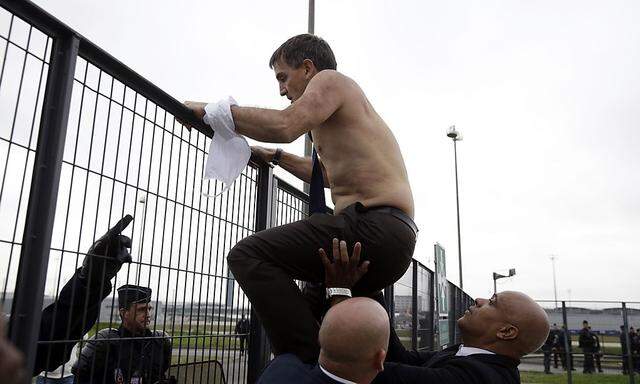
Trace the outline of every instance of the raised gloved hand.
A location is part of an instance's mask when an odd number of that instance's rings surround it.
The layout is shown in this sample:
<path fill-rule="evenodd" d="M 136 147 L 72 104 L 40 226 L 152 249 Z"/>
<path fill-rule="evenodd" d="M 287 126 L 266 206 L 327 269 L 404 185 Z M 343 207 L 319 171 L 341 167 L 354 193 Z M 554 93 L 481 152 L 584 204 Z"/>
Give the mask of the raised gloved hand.
<path fill-rule="evenodd" d="M 112 279 L 120 269 L 123 263 L 130 263 L 132 260 L 128 248 L 130 248 L 132 243 L 130 238 L 120 234 L 130 223 L 134 218 L 130 215 L 126 215 L 91 246 L 83 262 L 79 277 L 94 284 L 101 284 Z"/>

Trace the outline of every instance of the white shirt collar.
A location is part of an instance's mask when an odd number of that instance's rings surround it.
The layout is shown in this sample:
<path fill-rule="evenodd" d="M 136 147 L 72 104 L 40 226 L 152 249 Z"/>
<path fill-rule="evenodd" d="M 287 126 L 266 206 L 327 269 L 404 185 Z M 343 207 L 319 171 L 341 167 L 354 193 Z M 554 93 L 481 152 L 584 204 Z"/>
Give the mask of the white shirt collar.
<path fill-rule="evenodd" d="M 331 373 L 324 369 L 320 363 L 318 363 L 318 365 L 324 374 L 325 374 L 332 379 L 338 382 L 345 384 L 357 384 L 357 383 L 341 378 Z"/>
<path fill-rule="evenodd" d="M 462 344 L 461 344 L 458 351 L 455 356 L 467 356 L 475 354 L 494 354 L 496 353 L 487 350 L 473 347 L 466 347 Z"/>

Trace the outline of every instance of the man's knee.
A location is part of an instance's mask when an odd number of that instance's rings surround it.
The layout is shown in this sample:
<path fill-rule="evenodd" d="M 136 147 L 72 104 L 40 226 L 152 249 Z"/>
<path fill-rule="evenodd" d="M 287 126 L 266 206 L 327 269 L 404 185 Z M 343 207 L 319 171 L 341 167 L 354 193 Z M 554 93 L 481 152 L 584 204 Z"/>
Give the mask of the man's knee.
<path fill-rule="evenodd" d="M 237 280 L 242 281 L 252 269 L 251 267 L 258 262 L 259 255 L 259 251 L 256 247 L 255 240 L 252 236 L 243 239 L 236 244 L 229 252 L 227 256 L 227 261 L 229 269 Z"/>

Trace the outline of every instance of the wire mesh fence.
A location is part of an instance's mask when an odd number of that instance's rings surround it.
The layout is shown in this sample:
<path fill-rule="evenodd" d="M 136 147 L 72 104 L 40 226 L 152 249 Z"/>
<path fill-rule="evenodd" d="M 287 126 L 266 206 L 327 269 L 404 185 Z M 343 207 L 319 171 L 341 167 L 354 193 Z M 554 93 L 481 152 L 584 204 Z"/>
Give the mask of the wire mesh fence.
<path fill-rule="evenodd" d="M 0 260 L 0 270 L 7 272 L 0 275 L 0 303 L 4 313 L 10 313 L 12 297 L 9 293 L 14 291 L 21 247 L 32 174 L 38 136 L 38 130 L 51 51 L 52 39 L 41 31 L 0 7 L 0 54 L 2 65 L 0 69 L 0 218 L 0 253 L 4 256 Z"/>

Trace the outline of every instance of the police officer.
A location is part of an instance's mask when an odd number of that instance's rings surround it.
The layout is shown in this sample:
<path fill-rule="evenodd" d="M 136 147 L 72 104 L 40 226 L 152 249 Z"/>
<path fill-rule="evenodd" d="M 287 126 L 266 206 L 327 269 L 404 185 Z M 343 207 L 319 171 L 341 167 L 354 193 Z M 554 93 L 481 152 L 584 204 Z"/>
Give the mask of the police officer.
<path fill-rule="evenodd" d="M 594 358 L 593 354 L 594 350 L 594 341 L 591 333 L 589 327 L 588 321 L 584 320 L 583 323 L 583 327 L 579 334 L 579 346 L 583 351 L 584 358 L 583 367 L 583 373 L 589 374 L 595 372 L 594 365 Z"/>
<path fill-rule="evenodd" d="M 118 329 L 107 328 L 101 330 L 90 340 L 83 347 L 78 360 L 73 369 L 78 384 L 90 383 L 95 384 L 150 384 L 166 381 L 166 374 L 171 362 L 171 340 L 168 334 L 162 331 L 153 331 L 149 329 L 151 305 L 150 304 L 152 292 L 150 288 L 133 285 L 124 285 L 118 289 L 118 301 L 122 323 Z"/>
<path fill-rule="evenodd" d="M 242 318 L 237 322 L 235 329 L 236 337 L 240 342 L 240 354 L 243 355 L 245 350 L 245 344 L 247 341 L 250 330 L 250 323 L 248 319 L 246 319 L 244 314 L 242 314 Z"/>
<path fill-rule="evenodd" d="M 554 346 L 555 342 L 556 334 L 555 332 L 549 332 L 548 336 L 545 342 L 542 346 L 543 357 L 544 371 L 545 374 L 551 374 L 550 368 L 551 362 L 551 356 Z"/>

